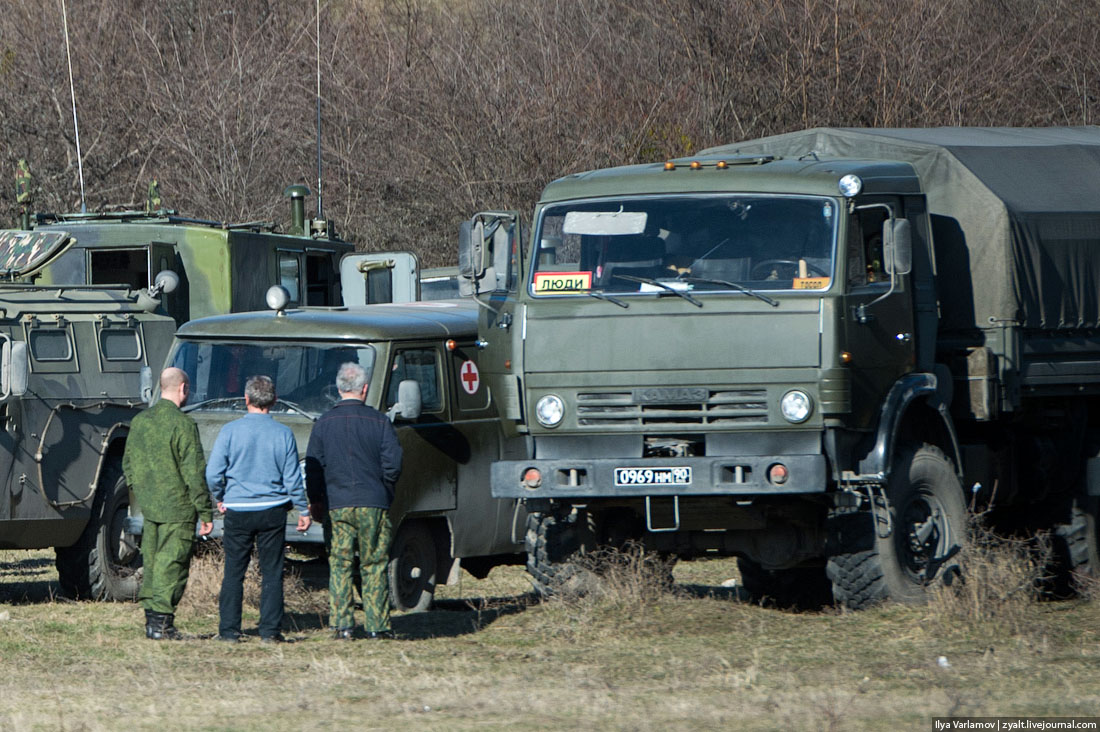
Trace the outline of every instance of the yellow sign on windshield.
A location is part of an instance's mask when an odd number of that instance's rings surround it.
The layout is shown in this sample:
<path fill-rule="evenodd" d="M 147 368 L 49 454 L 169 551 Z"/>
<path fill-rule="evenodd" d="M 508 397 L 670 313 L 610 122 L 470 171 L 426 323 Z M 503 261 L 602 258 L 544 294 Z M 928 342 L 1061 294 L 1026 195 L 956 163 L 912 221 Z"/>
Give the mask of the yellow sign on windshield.
<path fill-rule="evenodd" d="M 592 272 L 545 272 L 535 274 L 534 279 L 535 294 L 550 294 L 583 292 L 591 289 Z"/>
<path fill-rule="evenodd" d="M 792 288 L 798 290 L 811 290 L 824 289 L 828 287 L 831 279 L 827 277 L 805 277 L 803 278 L 794 278 Z"/>

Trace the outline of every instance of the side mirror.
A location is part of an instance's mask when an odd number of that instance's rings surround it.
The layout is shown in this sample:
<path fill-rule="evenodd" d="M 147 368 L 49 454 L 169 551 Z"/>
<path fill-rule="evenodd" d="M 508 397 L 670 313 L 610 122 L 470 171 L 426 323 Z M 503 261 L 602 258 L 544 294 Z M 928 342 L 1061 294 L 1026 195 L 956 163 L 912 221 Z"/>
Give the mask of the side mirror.
<path fill-rule="evenodd" d="M 5 339 L 0 357 L 0 381 L 2 385 L 4 398 L 11 396 L 21 397 L 27 392 L 29 373 L 29 363 L 26 342 L 9 340 Z"/>
<path fill-rule="evenodd" d="M 459 235 L 459 291 L 464 296 L 499 291 L 508 289 L 513 249 L 519 247 L 519 218 L 516 212 L 482 212 L 460 226 Z"/>
<path fill-rule="evenodd" d="M 398 401 L 389 411 L 387 415 L 392 421 L 398 416 L 407 420 L 415 420 L 420 416 L 422 407 L 422 396 L 419 382 L 412 380 L 402 380 L 398 386 Z"/>
<path fill-rule="evenodd" d="M 148 366 L 143 366 L 140 370 L 140 390 L 141 398 L 147 405 L 151 406 L 153 397 L 153 382 L 152 369 Z"/>
<path fill-rule="evenodd" d="M 884 265 L 887 273 L 891 275 L 897 274 L 901 275 L 908 274 L 912 267 L 912 247 L 911 226 L 909 220 L 901 218 L 892 218 L 885 221 L 883 225 L 883 241 Z"/>

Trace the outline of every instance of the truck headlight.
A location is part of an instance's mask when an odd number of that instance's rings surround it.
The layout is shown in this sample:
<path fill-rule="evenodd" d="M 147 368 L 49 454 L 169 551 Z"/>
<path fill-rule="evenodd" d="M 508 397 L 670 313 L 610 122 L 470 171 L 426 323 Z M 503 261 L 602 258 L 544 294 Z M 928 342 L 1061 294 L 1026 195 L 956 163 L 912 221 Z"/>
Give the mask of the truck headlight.
<path fill-rule="evenodd" d="M 800 423 L 806 421 L 812 413 L 813 406 L 813 402 L 810 396 L 801 390 L 793 390 L 786 393 L 781 400 L 781 410 L 784 418 L 793 423 Z"/>
<path fill-rule="evenodd" d="M 536 418 L 539 423 L 545 427 L 555 427 L 562 421 L 564 414 L 564 404 L 561 398 L 555 395 L 551 394 L 542 397 L 537 401 L 535 409 Z"/>

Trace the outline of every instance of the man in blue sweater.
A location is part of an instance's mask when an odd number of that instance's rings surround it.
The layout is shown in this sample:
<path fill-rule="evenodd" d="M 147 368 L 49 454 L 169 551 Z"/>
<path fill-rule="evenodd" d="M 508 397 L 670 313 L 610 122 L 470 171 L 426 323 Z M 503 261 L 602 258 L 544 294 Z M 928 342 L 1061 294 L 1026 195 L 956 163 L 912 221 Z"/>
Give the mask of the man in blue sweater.
<path fill-rule="evenodd" d="M 293 506 L 299 510 L 298 531 L 307 531 L 311 522 L 300 469 L 296 442 L 290 429 L 274 420 L 269 413 L 277 397 L 272 378 L 260 375 L 248 378 L 245 387 L 246 416 L 222 426 L 207 464 L 206 481 L 224 517 L 222 541 L 225 555 L 225 570 L 219 598 L 219 639 L 236 643 L 241 637 L 243 581 L 254 544 L 257 550 L 262 581 L 258 632 L 263 642 L 285 641 L 280 631 L 284 612 L 283 596 L 284 540 L 287 511 Z"/>
<path fill-rule="evenodd" d="M 353 639 L 353 563 L 357 549 L 360 563 L 365 632 L 368 638 L 394 638 L 390 623 L 390 603 L 386 573 L 392 529 L 388 513 L 401 472 L 402 452 L 395 429 L 386 416 L 364 403 L 369 388 L 366 370 L 358 363 L 345 363 L 339 369 L 335 384 L 342 399 L 315 422 L 308 444 L 306 462 L 306 480 L 310 502 L 318 507 L 319 514 L 327 510 L 329 530 L 330 624 L 337 639 Z"/>

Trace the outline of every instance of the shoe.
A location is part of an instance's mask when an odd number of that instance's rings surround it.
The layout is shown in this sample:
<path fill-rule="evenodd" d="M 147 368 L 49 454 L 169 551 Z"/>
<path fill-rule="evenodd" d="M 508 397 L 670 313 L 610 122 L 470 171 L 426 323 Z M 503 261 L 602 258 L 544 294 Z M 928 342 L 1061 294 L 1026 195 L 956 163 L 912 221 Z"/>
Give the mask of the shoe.
<path fill-rule="evenodd" d="M 153 639 L 155 633 L 157 629 L 156 619 L 156 613 L 149 610 L 145 610 L 145 631 L 147 639 Z"/>
<path fill-rule="evenodd" d="M 334 630 L 333 637 L 334 640 L 345 640 L 350 641 L 355 639 L 353 628 L 338 628 Z"/>
<path fill-rule="evenodd" d="M 275 635 L 269 636 L 261 636 L 260 642 L 264 644 L 273 644 L 284 643 L 288 640 L 280 633 L 276 633 Z"/>
<path fill-rule="evenodd" d="M 221 634 L 221 633 L 216 637 L 218 641 L 229 643 L 238 643 L 243 642 L 243 637 L 237 633 L 227 633 Z"/>
<path fill-rule="evenodd" d="M 174 625 L 174 614 L 154 613 L 151 613 L 151 622 L 147 624 L 147 638 L 154 640 L 181 640 L 183 636 Z"/>
<path fill-rule="evenodd" d="M 385 630 L 381 631 L 369 631 L 365 634 L 368 639 L 382 639 L 395 640 L 397 635 L 391 630 Z"/>

